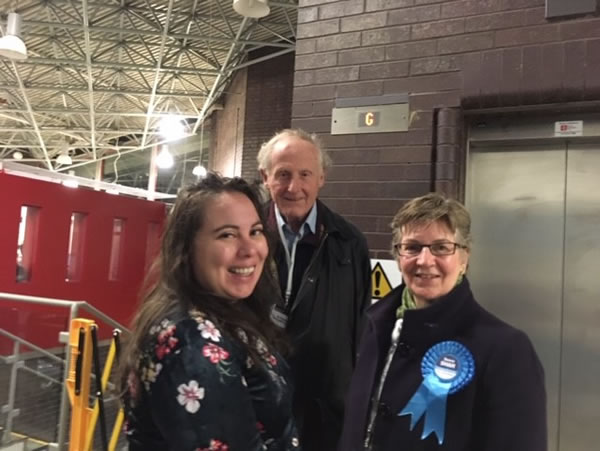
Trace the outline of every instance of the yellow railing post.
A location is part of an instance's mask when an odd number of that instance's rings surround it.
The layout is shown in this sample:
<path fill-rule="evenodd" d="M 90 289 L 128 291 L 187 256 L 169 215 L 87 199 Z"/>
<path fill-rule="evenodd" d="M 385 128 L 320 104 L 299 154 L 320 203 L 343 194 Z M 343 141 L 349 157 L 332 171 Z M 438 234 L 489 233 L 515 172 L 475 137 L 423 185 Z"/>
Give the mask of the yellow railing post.
<path fill-rule="evenodd" d="M 118 344 L 117 343 L 120 336 L 120 331 L 114 331 L 113 336 L 104 367 L 101 382 L 102 391 L 105 392 L 108 385 L 108 382 L 114 362 L 116 357 Z M 91 451 L 93 443 L 93 437 L 100 409 L 98 401 L 95 401 L 86 439 L 85 451 Z M 117 440 L 120 431 L 117 429 Z M 119 418 L 117 415 L 117 423 Z M 119 430 L 121 425 L 119 423 Z"/>
<path fill-rule="evenodd" d="M 70 401 L 72 406 L 71 419 L 71 428 L 69 446 L 69 451 L 80 451 L 84 449 L 89 424 L 93 408 L 89 407 L 90 378 L 92 363 L 92 351 L 91 328 L 95 326 L 94 321 L 79 318 L 75 318 L 71 322 L 69 341 L 71 354 L 69 373 L 66 383 Z"/>
<path fill-rule="evenodd" d="M 93 444 L 93 437 L 98 417 L 101 413 L 99 401 L 106 389 L 113 364 L 118 358 L 120 331 L 115 329 L 101 378 L 101 391 L 96 393 L 97 398 L 93 408 L 90 407 L 90 392 L 93 353 L 98 353 L 98 348 L 93 346 L 94 338 L 92 330 L 97 328 L 96 324 L 90 320 L 77 318 L 72 320 L 70 331 L 69 342 L 71 355 L 70 366 L 67 380 L 65 381 L 72 408 L 71 419 L 71 430 L 69 444 L 69 451 L 91 451 Z M 124 418 L 123 409 L 120 408 L 116 418 L 108 447 L 109 451 L 114 451 L 120 434 Z"/>
<path fill-rule="evenodd" d="M 121 432 L 121 428 L 124 420 L 124 413 L 121 407 L 118 412 L 113 430 L 109 444 L 109 451 L 115 451 L 117 443 Z"/>
<path fill-rule="evenodd" d="M 117 444 L 119 436 L 121 432 L 124 419 L 124 413 L 122 405 L 119 410 L 114 424 L 113 429 L 109 443 L 109 451 L 115 451 Z M 113 332 L 113 344 L 115 348 L 115 360 L 119 363 L 121 345 L 120 343 L 121 331 L 122 330 L 116 329 Z"/>

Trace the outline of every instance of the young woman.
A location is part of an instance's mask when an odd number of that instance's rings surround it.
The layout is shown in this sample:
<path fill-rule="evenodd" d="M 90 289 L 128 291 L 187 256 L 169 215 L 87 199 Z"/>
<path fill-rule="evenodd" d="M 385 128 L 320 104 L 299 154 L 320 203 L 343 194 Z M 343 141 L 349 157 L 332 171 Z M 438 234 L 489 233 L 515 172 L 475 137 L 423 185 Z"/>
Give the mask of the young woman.
<path fill-rule="evenodd" d="M 163 239 L 157 274 L 136 316 L 128 350 L 124 354 L 123 383 L 129 450 L 287 451 L 300 449 L 291 412 L 292 388 L 288 379 L 288 368 L 276 347 L 280 340 L 269 318 L 273 289 L 264 267 L 269 255 L 258 193 L 240 178 L 227 179 L 211 173 L 199 183 L 181 191 L 168 220 Z"/>

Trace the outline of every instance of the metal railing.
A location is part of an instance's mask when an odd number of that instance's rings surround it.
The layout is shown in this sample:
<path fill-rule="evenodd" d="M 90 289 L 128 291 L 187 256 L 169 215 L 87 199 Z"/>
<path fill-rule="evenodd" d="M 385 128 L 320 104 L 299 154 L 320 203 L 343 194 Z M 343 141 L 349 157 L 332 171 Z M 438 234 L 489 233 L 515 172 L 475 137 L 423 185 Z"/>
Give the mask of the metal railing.
<path fill-rule="evenodd" d="M 0 356 L 1 360 L 10 366 L 9 389 L 7 403 L 2 407 L 3 412 L 7 415 L 0 444 L 7 444 L 12 438 L 14 418 L 19 414 L 20 409 L 15 409 L 16 392 L 18 375 L 19 370 L 25 371 L 45 380 L 50 384 L 62 385 L 62 381 L 51 377 L 26 365 L 21 354 L 21 346 L 33 350 L 37 355 L 55 362 L 62 366 L 64 363 L 63 359 L 7 331 L 0 329 L 0 334 L 13 341 L 13 353 L 9 356 Z"/>
<path fill-rule="evenodd" d="M 4 359 L 6 363 L 12 364 L 10 380 L 8 401 L 6 409 L 7 413 L 7 422 L 4 432 L 3 439 L 12 428 L 13 417 L 16 416 L 14 409 L 17 370 L 25 367 L 19 358 L 20 352 L 20 346 L 25 346 L 45 357 L 58 361 L 63 365 L 63 377 L 60 383 L 62 387 L 61 391 L 57 437 L 56 449 L 63 451 L 67 449 L 65 446 L 69 419 L 70 406 L 66 387 L 64 383 L 66 379 L 70 365 L 70 356 L 68 339 L 69 331 L 63 331 L 59 333 L 58 341 L 64 344 L 65 350 L 65 360 L 7 331 L 0 329 L 0 334 L 14 341 L 13 355 Z M 0 300 L 7 300 L 51 307 L 69 308 L 69 319 L 67 324 L 70 325 L 73 318 L 81 317 L 83 312 L 89 314 L 92 318 L 97 319 L 104 323 L 125 333 L 130 333 L 127 328 L 90 304 L 84 301 L 77 301 L 31 296 L 0 292 Z M 53 382 L 57 381 L 43 374 L 41 375 Z M 29 371 L 36 371 L 28 368 Z"/>

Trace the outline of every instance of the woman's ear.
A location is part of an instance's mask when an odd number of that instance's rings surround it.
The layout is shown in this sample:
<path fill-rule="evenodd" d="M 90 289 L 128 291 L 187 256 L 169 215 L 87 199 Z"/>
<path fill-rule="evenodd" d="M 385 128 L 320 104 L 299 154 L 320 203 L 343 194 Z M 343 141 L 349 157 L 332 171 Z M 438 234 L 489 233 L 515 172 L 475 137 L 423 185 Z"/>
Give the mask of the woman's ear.
<path fill-rule="evenodd" d="M 461 263 L 460 274 L 463 275 L 467 272 L 470 254 L 468 249 L 465 249 L 462 253 Z"/>
<path fill-rule="evenodd" d="M 469 264 L 469 260 L 467 259 L 468 260 L 464 263 L 463 270 L 463 274 L 466 274 L 468 272 Z"/>

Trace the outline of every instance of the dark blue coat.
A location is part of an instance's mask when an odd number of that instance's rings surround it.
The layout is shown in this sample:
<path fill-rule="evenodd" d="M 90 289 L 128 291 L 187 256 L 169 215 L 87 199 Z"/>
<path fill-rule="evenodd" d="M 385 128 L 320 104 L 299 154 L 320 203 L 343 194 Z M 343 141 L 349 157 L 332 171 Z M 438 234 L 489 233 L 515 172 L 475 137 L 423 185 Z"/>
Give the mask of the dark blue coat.
<path fill-rule="evenodd" d="M 374 430 L 373 451 L 547 451 L 546 404 L 543 369 L 528 337 L 522 332 L 501 321 L 481 307 L 475 300 L 465 277 L 461 284 L 427 308 L 407 311 L 398 345 L 383 389 Z M 359 350 L 360 354 L 347 399 L 345 420 L 339 451 L 362 451 L 370 408 L 370 400 L 379 379 L 391 341 L 391 334 L 396 318 L 395 312 L 401 301 L 402 285 L 367 310 L 367 324 Z M 447 340 L 457 341 L 469 349 L 475 360 L 475 374 L 471 382 L 459 392 L 448 396 L 447 402 L 444 443 L 440 445 L 434 433 L 421 440 L 424 420 L 420 420 L 410 432 L 410 415 L 396 415 L 405 407 L 422 382 L 421 363 L 424 354 L 435 344 Z"/>

